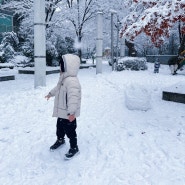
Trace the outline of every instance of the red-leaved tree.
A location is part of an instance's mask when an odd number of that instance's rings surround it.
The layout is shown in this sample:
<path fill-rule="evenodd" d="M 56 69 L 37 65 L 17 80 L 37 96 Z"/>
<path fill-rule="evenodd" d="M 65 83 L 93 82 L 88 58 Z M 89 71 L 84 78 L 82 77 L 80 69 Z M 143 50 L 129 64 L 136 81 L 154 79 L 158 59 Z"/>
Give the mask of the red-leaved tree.
<path fill-rule="evenodd" d="M 121 37 L 126 36 L 124 37 L 129 38 L 132 40 L 138 35 L 143 32 L 150 37 L 152 42 L 154 43 L 156 47 L 159 47 L 163 42 L 165 38 L 165 37 L 169 37 L 170 32 L 170 28 L 177 22 L 179 22 L 180 49 L 180 50 L 184 50 L 185 48 L 184 44 L 185 42 L 185 0 L 163 0 L 159 1 L 153 0 L 133 0 L 133 2 L 131 6 L 130 7 L 130 14 L 127 15 L 123 20 L 123 25 L 124 25 L 121 31 Z"/>

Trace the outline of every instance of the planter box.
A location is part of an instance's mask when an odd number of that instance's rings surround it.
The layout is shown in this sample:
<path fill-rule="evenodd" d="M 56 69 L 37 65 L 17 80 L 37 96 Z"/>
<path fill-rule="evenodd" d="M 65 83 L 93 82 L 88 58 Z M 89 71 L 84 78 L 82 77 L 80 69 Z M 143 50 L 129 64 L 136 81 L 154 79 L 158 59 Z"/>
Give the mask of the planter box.
<path fill-rule="evenodd" d="M 162 99 L 167 101 L 171 101 L 180 103 L 184 103 L 185 105 L 185 83 L 181 84 L 183 83 L 179 83 L 164 90 L 162 94 Z"/>
<path fill-rule="evenodd" d="M 17 71 L 19 72 L 17 73 L 22 74 L 34 74 L 34 69 L 26 70 L 22 69 Z M 59 69 L 55 69 L 53 70 L 46 70 L 46 75 L 57 73 L 60 73 L 60 70 Z"/>
<path fill-rule="evenodd" d="M 0 76 L 0 81 L 6 81 L 11 80 L 15 80 L 15 76 L 13 75 L 9 75 L 11 76 Z"/>
<path fill-rule="evenodd" d="M 163 95 L 163 100 L 176 102 L 180 103 L 184 103 L 185 105 L 185 94 L 182 94 L 170 92 L 165 92 L 164 90 Z"/>

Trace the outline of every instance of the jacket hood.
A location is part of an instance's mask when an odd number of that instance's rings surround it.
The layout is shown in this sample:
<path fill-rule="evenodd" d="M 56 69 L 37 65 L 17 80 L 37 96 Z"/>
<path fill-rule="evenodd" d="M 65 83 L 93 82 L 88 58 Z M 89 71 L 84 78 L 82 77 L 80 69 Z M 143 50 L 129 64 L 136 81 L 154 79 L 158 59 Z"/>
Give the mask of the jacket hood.
<path fill-rule="evenodd" d="M 71 54 L 66 54 L 62 56 L 64 63 L 65 72 L 63 73 L 64 75 L 64 77 L 73 76 L 77 76 L 79 70 L 80 64 L 80 59 L 77 55 Z"/>

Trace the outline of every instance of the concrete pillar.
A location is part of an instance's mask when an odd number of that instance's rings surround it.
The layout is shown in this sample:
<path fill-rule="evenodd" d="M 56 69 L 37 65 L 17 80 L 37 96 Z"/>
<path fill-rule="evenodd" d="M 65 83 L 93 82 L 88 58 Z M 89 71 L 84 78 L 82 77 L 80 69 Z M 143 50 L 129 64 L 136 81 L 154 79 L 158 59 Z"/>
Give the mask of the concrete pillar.
<path fill-rule="evenodd" d="M 101 73 L 102 73 L 102 63 L 103 47 L 103 14 L 102 12 L 98 12 L 97 15 L 97 31 L 96 46 L 96 74 Z"/>
<path fill-rule="evenodd" d="M 45 0 L 34 0 L 34 55 L 35 67 L 34 84 L 35 88 L 39 86 L 46 86 L 46 38 L 45 33 L 46 35 L 45 24 Z"/>
<path fill-rule="evenodd" d="M 123 38 L 125 37 L 121 38 L 121 42 L 120 51 L 120 57 L 124 57 L 125 55 L 125 38 Z"/>
<path fill-rule="evenodd" d="M 111 57 L 112 71 L 114 70 L 114 41 L 113 28 L 113 18 L 114 12 L 111 12 Z"/>

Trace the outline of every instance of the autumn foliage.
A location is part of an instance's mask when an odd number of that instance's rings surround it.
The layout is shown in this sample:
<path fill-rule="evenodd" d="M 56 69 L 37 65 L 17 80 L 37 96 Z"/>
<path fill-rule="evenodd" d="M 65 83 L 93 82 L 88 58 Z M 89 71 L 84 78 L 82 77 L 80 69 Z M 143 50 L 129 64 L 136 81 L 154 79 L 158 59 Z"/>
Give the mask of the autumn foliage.
<path fill-rule="evenodd" d="M 143 32 L 150 37 L 152 42 L 157 46 L 160 46 L 164 39 L 164 37 L 169 37 L 169 31 L 172 26 L 178 21 L 184 22 L 185 24 L 185 1 L 183 0 L 175 0 L 171 1 L 165 0 L 161 1 L 151 0 L 133 0 L 132 8 L 133 10 L 133 7 L 141 7 L 140 9 L 136 9 L 136 11 L 131 13 L 123 20 L 123 24 L 124 26 L 121 31 L 120 34 L 121 38 L 123 35 L 132 40 L 138 35 Z M 185 26 L 181 26 L 181 31 L 184 35 L 185 33 Z"/>

